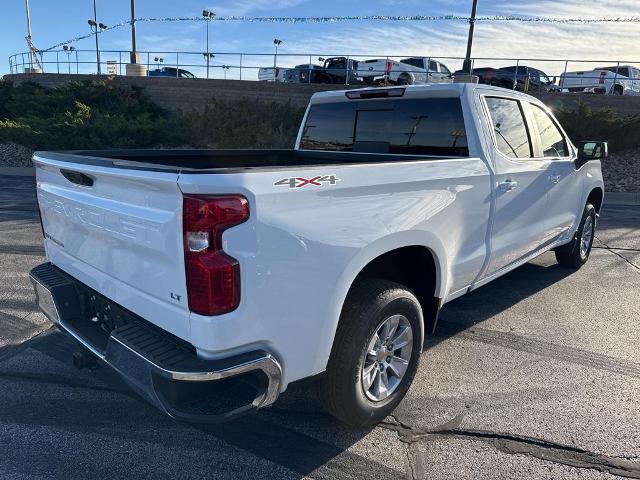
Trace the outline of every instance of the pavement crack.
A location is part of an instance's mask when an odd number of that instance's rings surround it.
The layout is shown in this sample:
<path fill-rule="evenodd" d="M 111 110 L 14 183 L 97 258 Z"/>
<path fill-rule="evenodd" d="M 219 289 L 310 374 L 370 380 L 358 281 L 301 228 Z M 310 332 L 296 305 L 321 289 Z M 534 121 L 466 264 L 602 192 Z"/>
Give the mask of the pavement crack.
<path fill-rule="evenodd" d="M 465 414 L 460 414 L 442 425 L 431 429 L 421 429 L 409 426 L 402 422 L 392 415 L 379 425 L 382 427 L 397 432 L 399 440 L 410 445 L 428 438 L 436 439 L 444 437 L 482 441 L 491 445 L 502 453 L 527 455 L 543 460 L 576 468 L 593 469 L 622 477 L 640 479 L 640 462 L 632 461 L 630 457 L 607 456 L 576 447 L 561 444 L 533 437 L 479 430 L 459 429 Z"/>
<path fill-rule="evenodd" d="M 616 249 L 614 250 L 614 247 L 611 247 L 605 243 L 596 235 L 594 236 L 602 245 L 602 247 L 620 258 L 633 267 L 638 270 L 640 270 L 640 266 L 639 266 L 635 264 L 625 257 L 619 253 L 615 251 L 616 250 L 628 250 L 626 249 Z M 627 249 L 630 250 L 632 249 Z"/>

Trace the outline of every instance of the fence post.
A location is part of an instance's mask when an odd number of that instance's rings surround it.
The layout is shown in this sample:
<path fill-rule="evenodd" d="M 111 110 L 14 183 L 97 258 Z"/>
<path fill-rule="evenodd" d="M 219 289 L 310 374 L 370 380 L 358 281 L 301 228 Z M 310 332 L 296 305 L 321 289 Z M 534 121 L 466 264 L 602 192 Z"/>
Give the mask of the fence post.
<path fill-rule="evenodd" d="M 243 59 L 243 55 L 244 54 L 240 53 L 239 62 L 239 79 L 242 80 L 242 75 Z"/>
<path fill-rule="evenodd" d="M 518 79 L 519 63 L 519 59 L 517 59 L 516 62 L 516 66 L 514 74 L 514 89 L 517 90 L 518 88 Z M 524 86 L 523 87 L 524 89 Z"/>
<path fill-rule="evenodd" d="M 122 51 L 119 51 L 118 69 L 118 73 L 121 77 L 122 73 L 122 59 L 121 57 Z"/>
<path fill-rule="evenodd" d="M 149 71 L 150 58 L 150 54 L 148 51 L 147 53 L 147 71 Z"/>
<path fill-rule="evenodd" d="M 565 61 L 565 62 L 563 74 L 562 75 L 559 82 L 558 81 L 559 87 L 560 88 L 562 88 L 568 67 L 568 60 Z"/>
<path fill-rule="evenodd" d="M 349 82 L 351 70 L 350 56 L 347 56 L 346 63 L 346 70 L 345 85 L 349 85 Z"/>
<path fill-rule="evenodd" d="M 427 63 L 426 67 L 427 75 L 426 82 L 429 83 L 430 76 L 430 57 L 427 57 Z"/>
<path fill-rule="evenodd" d="M 176 52 L 176 77 L 179 77 L 179 52 Z"/>
<path fill-rule="evenodd" d="M 76 49 L 75 53 L 76 61 L 76 74 L 79 74 L 79 63 L 78 52 Z"/>
<path fill-rule="evenodd" d="M 308 71 L 308 82 L 310 85 L 311 81 L 311 65 L 312 59 L 310 54 L 309 58 Z"/>
<path fill-rule="evenodd" d="M 56 49 L 56 63 L 57 71 L 58 75 L 60 73 L 59 58 L 59 53 Z"/>
<path fill-rule="evenodd" d="M 616 81 L 617 79 L 620 63 L 619 61 L 616 66 L 616 71 L 614 76 L 613 83 L 610 93 L 611 94 L 613 95 L 615 92 Z M 624 94 L 624 90 L 623 88 L 623 92 Z"/>

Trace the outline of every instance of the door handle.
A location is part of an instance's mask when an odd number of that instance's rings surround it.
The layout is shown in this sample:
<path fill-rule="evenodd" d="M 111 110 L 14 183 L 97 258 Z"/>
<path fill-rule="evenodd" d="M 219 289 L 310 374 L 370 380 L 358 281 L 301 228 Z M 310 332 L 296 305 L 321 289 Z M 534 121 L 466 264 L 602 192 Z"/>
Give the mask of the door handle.
<path fill-rule="evenodd" d="M 549 175 L 549 181 L 554 184 L 560 183 L 559 182 L 561 178 L 561 175 L 557 174 L 551 174 L 553 175 Z"/>
<path fill-rule="evenodd" d="M 498 186 L 499 190 L 503 192 L 509 192 L 516 188 L 518 184 L 517 181 L 514 181 L 509 179 L 499 183 Z"/>

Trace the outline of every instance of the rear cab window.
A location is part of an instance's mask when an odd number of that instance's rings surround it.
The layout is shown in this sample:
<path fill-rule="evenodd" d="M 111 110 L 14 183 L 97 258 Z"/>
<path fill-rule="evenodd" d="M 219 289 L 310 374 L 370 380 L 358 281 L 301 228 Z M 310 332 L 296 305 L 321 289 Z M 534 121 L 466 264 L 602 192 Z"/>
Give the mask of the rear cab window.
<path fill-rule="evenodd" d="M 301 137 L 300 150 L 322 150 L 359 152 L 385 154 L 468 157 L 469 151 L 460 98 L 440 98 L 365 100 L 345 102 L 313 104 L 310 108 Z"/>
<path fill-rule="evenodd" d="M 533 157 L 533 152 L 531 140 L 521 105 L 519 100 L 512 98 L 494 97 L 486 96 L 485 100 L 493 129 L 496 147 L 501 153 L 510 158 L 523 159 L 528 159 Z"/>

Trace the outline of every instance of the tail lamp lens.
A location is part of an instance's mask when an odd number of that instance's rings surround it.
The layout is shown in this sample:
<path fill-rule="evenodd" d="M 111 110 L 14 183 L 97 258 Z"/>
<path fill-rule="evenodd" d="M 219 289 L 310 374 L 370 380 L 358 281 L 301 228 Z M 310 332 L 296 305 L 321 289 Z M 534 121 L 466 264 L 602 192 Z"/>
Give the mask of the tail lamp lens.
<path fill-rule="evenodd" d="M 190 310 L 201 315 L 218 315 L 232 311 L 238 306 L 240 299 L 240 273 L 239 264 L 237 260 L 222 251 L 222 235 L 225 230 L 249 219 L 249 209 L 247 200 L 238 194 L 228 196 L 184 196 L 183 201 L 183 224 L 187 293 Z"/>

